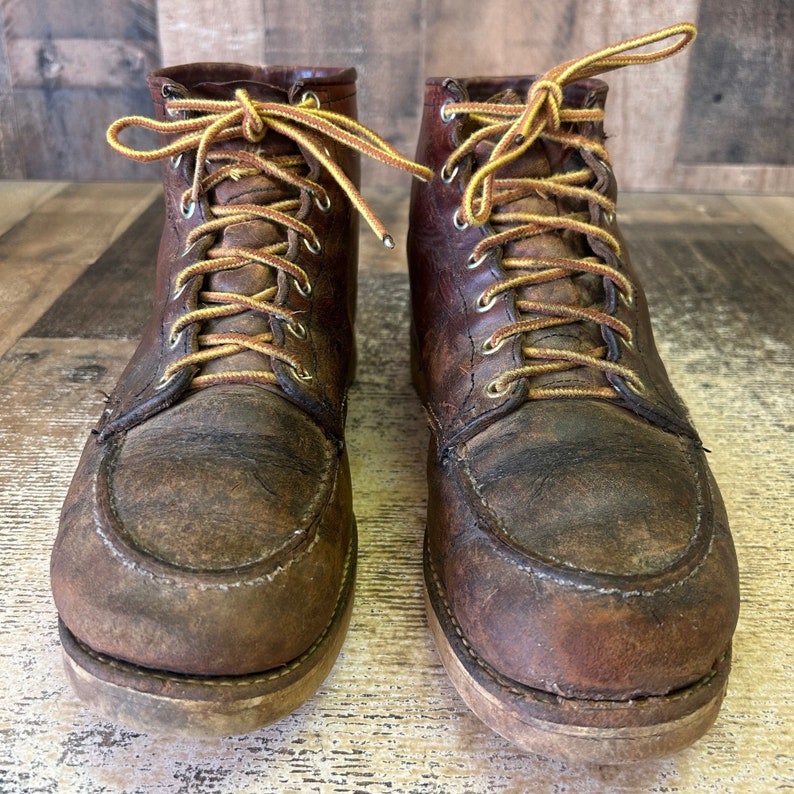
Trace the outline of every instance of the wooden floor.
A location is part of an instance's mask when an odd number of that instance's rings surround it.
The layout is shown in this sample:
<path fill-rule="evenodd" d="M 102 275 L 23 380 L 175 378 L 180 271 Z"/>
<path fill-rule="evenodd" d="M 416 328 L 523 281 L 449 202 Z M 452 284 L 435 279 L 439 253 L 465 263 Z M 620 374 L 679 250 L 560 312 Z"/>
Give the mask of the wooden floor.
<path fill-rule="evenodd" d="M 48 559 L 61 503 L 86 436 L 130 353 L 149 306 L 160 216 L 157 185 L 10 183 L 0 183 L 0 749 L 0 792 L 392 792 L 426 794 L 446 792 L 771 791 L 794 788 L 794 539 L 792 384 L 794 380 L 794 199 L 625 194 L 619 211 L 633 256 L 642 270 L 662 353 L 702 435 L 728 507 L 741 565 L 742 607 L 728 696 L 716 725 L 701 742 L 674 757 L 633 767 L 571 766 L 517 752 L 469 713 L 446 678 L 429 637 L 422 605 L 421 545 L 425 506 L 424 459 L 427 435 L 421 409 L 409 383 L 405 254 L 385 251 L 368 232 L 362 239 L 359 323 L 360 371 L 350 398 L 349 438 L 360 539 L 358 591 L 352 626 L 338 664 L 315 698 L 278 725 L 234 740 L 191 741 L 138 734 L 98 719 L 74 700 L 61 671 L 55 611 L 49 595 Z M 383 192 L 372 200 L 397 239 L 405 234 L 407 186 Z"/>

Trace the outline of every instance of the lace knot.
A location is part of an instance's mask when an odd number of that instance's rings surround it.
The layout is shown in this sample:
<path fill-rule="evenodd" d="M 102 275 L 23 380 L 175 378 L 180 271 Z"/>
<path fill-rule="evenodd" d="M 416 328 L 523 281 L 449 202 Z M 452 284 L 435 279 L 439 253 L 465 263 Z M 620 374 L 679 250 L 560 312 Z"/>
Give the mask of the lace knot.
<path fill-rule="evenodd" d="M 533 83 L 529 90 L 527 100 L 528 115 L 535 116 L 545 104 L 547 111 L 547 125 L 556 130 L 560 129 L 561 123 L 560 111 L 563 103 L 563 86 L 555 80 L 547 78 L 541 78 Z"/>
<path fill-rule="evenodd" d="M 242 131 L 245 139 L 252 143 L 258 143 L 264 138 L 267 131 L 265 123 L 255 103 L 252 99 L 247 91 L 243 89 L 238 89 L 235 93 L 235 97 L 242 109 L 243 115 L 241 122 Z"/>

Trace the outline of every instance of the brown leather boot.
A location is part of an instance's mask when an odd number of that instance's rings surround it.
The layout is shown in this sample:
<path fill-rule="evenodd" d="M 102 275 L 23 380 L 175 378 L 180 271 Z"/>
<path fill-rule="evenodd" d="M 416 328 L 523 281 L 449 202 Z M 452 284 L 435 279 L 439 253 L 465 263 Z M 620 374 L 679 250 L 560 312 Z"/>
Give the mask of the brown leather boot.
<path fill-rule="evenodd" d="M 387 245 L 394 246 L 357 191 L 360 152 L 419 175 L 424 173 L 356 122 L 354 70 L 261 68 L 223 64 L 194 64 L 158 71 L 148 78 L 158 119 L 122 118 L 108 132 L 113 147 L 139 160 L 162 159 L 166 215 L 157 270 L 156 302 L 152 319 L 85 450 L 68 495 L 52 557 L 52 587 L 59 614 L 67 670 L 78 695 L 113 718 L 144 728 L 200 734 L 236 734 L 285 716 L 310 696 L 328 673 L 340 649 L 351 612 L 356 564 L 356 534 L 344 432 L 347 389 L 352 375 L 358 207 Z M 145 153 L 123 146 L 118 136 L 129 126 L 145 126 L 161 134 L 162 147 Z"/>
<path fill-rule="evenodd" d="M 429 620 L 444 665 L 463 698 L 483 721 L 527 751 L 611 763 L 665 754 L 696 740 L 714 721 L 725 691 L 738 606 L 737 566 L 725 512 L 699 440 L 655 350 L 646 303 L 615 222 L 616 185 L 603 144 L 602 119 L 607 86 L 590 76 L 617 66 L 664 58 L 695 37 L 692 25 L 679 25 L 557 67 L 542 77 L 428 81 L 417 159 L 437 173 L 431 184 L 413 186 L 409 242 L 416 382 L 432 424 L 425 573 Z M 684 37 L 655 55 L 620 54 L 673 35 Z"/>

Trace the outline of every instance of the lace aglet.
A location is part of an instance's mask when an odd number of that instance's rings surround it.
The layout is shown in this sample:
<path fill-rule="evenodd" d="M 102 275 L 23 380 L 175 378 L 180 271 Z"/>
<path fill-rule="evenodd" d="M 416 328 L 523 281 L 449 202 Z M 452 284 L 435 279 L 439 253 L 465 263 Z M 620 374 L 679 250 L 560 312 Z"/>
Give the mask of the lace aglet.
<path fill-rule="evenodd" d="M 382 238 L 382 242 L 385 248 L 392 250 L 395 248 L 395 242 L 393 238 L 389 234 L 385 234 Z"/>

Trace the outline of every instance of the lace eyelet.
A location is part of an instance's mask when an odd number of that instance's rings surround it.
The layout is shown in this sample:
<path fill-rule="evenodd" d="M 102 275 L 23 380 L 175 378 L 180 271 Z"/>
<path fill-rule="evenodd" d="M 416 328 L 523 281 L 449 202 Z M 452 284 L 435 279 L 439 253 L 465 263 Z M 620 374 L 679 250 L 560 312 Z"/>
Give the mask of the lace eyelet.
<path fill-rule="evenodd" d="M 312 374 L 302 369 L 299 372 L 298 368 L 290 366 L 289 371 L 294 378 L 298 381 L 304 383 L 310 383 L 313 379 Z"/>
<path fill-rule="evenodd" d="M 493 399 L 497 399 L 502 397 L 509 392 L 509 385 L 503 388 L 498 388 L 498 380 L 491 380 L 484 389 L 486 397 Z"/>
<path fill-rule="evenodd" d="M 462 231 L 468 228 L 469 224 L 459 218 L 459 207 L 455 212 L 453 216 L 453 225 L 458 231 Z"/>
<path fill-rule="evenodd" d="M 331 200 L 329 194 L 323 190 L 321 196 L 316 192 L 313 194 L 315 206 L 323 213 L 328 213 L 331 208 Z"/>
<path fill-rule="evenodd" d="M 493 295 L 485 304 L 483 300 L 485 293 L 483 292 L 475 299 L 474 308 L 475 312 L 480 313 L 484 313 L 490 310 L 495 304 L 498 299 L 499 295 Z"/>
<path fill-rule="evenodd" d="M 172 170 L 177 170 L 181 163 L 183 157 L 183 153 L 179 153 L 178 155 L 171 156 L 170 161 L 170 166 Z"/>
<path fill-rule="evenodd" d="M 497 352 L 505 343 L 507 341 L 507 337 L 502 338 L 498 343 L 499 344 L 493 345 L 491 342 L 491 337 L 490 337 L 484 341 L 481 346 L 481 353 L 486 356 L 491 355 Z"/>
<path fill-rule="evenodd" d="M 186 219 L 190 219 L 194 215 L 196 207 L 196 202 L 191 201 L 186 205 L 180 205 L 181 215 Z"/>
<path fill-rule="evenodd" d="M 621 335 L 620 340 L 624 347 L 630 350 L 634 350 L 635 346 L 634 340 L 630 338 L 627 338 Z"/>
<path fill-rule="evenodd" d="M 316 109 L 320 109 L 321 103 L 318 95 L 313 91 L 309 90 L 304 92 L 301 96 L 300 101 L 301 104 L 305 102 L 312 101 L 316 104 Z"/>
<path fill-rule="evenodd" d="M 297 279 L 293 279 L 293 284 L 296 290 L 302 297 L 307 298 L 311 296 L 313 289 L 311 283 L 307 281 L 306 285 L 304 288 Z"/>
<path fill-rule="evenodd" d="M 450 184 L 455 178 L 459 172 L 459 165 L 455 165 L 452 171 L 447 171 L 447 167 L 445 163 L 441 170 L 440 175 L 440 179 L 442 183 L 446 184 Z"/>
<path fill-rule="evenodd" d="M 305 340 L 307 337 L 307 331 L 306 327 L 303 323 L 299 322 L 289 323 L 287 326 L 288 331 L 298 340 Z"/>
<path fill-rule="evenodd" d="M 621 302 L 628 308 L 634 308 L 635 304 L 635 299 L 633 293 L 626 293 L 620 290 L 618 294 Z"/>
<path fill-rule="evenodd" d="M 639 380 L 635 380 L 626 378 L 624 381 L 627 388 L 638 396 L 642 396 L 646 394 L 647 389 L 643 383 Z"/>
<path fill-rule="evenodd" d="M 160 378 L 155 385 L 155 391 L 161 391 L 164 389 L 174 380 L 178 373 L 175 372 L 169 375 L 163 374 Z"/>
<path fill-rule="evenodd" d="M 470 256 L 466 263 L 465 267 L 470 270 L 473 270 L 479 267 L 488 257 L 488 253 L 487 252 L 475 260 L 473 256 Z"/>
<path fill-rule="evenodd" d="M 439 112 L 442 122 L 446 125 L 450 124 L 455 118 L 455 113 L 448 115 L 445 111 L 447 106 L 454 103 L 454 100 L 449 99 L 442 103 Z"/>
<path fill-rule="evenodd" d="M 604 213 L 603 218 L 607 225 L 613 225 L 616 216 L 614 211 L 610 212 Z"/>
<path fill-rule="evenodd" d="M 169 333 L 168 344 L 169 349 L 174 350 L 178 345 L 184 329 L 181 329 L 179 332 L 175 333 L 172 331 Z"/>
<path fill-rule="evenodd" d="M 189 281 L 184 281 L 183 283 L 175 287 L 171 295 L 171 299 L 175 301 L 176 300 L 180 299 L 186 288 Z"/>
<path fill-rule="evenodd" d="M 322 246 L 319 240 L 315 239 L 315 241 L 310 241 L 306 238 L 303 238 L 304 244 L 309 252 L 314 255 L 319 255 L 322 251 Z"/>

